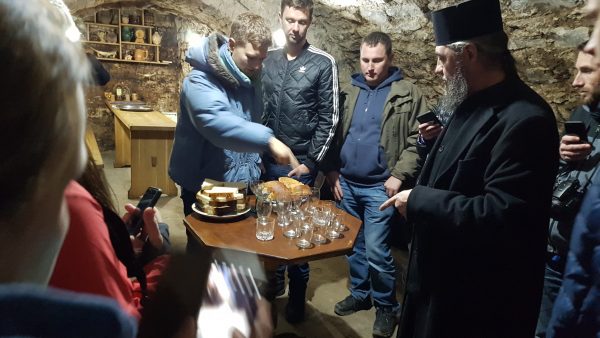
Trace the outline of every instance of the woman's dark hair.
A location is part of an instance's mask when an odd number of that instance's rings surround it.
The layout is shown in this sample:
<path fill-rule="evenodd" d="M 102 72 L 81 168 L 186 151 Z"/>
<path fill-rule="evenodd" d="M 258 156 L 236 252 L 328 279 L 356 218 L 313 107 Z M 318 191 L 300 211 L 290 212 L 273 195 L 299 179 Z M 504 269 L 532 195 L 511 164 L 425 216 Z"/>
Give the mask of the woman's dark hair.
<path fill-rule="evenodd" d="M 117 213 L 112 197 L 114 193 L 110 188 L 105 177 L 104 172 L 100 170 L 93 160 L 92 156 L 88 156 L 88 159 L 85 170 L 81 177 L 78 179 L 78 183 L 82 185 L 94 198 L 101 206 L 114 212 Z M 89 148 L 87 153 L 90 154 Z"/>

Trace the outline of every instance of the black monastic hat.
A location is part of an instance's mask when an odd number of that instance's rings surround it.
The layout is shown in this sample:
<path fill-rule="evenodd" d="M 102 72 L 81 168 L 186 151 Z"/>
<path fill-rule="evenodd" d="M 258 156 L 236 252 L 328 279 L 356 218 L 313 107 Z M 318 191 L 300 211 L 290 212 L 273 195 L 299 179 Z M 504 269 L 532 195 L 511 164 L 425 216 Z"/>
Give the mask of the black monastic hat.
<path fill-rule="evenodd" d="M 435 37 L 436 46 L 447 45 L 459 41 L 465 41 L 477 37 L 503 31 L 503 26 L 500 7 L 499 0 L 471 0 L 460 4 L 432 12 L 432 19 Z"/>

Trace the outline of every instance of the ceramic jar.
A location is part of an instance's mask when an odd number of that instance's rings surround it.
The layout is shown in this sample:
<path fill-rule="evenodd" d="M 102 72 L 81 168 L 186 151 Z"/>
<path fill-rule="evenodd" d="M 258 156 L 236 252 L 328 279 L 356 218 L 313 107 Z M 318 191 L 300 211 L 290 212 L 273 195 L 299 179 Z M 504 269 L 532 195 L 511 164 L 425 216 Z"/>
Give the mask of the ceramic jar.
<path fill-rule="evenodd" d="M 134 31 L 133 31 L 132 27 L 122 27 L 121 35 L 122 41 L 128 42 L 132 41 L 134 34 L 133 36 Z"/>
<path fill-rule="evenodd" d="M 152 36 L 152 43 L 156 45 L 160 45 L 162 40 L 162 36 L 156 31 L 155 31 Z"/>
<path fill-rule="evenodd" d="M 148 56 L 148 50 L 142 49 L 135 49 L 134 52 L 134 60 L 139 61 L 143 61 L 147 60 Z"/>

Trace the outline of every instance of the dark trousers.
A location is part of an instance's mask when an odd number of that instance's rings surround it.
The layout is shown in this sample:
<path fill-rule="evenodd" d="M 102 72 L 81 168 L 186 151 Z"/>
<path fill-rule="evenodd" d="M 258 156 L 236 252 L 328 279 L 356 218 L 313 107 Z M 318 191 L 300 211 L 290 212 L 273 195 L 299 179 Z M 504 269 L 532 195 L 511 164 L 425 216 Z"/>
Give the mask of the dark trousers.
<path fill-rule="evenodd" d="M 302 306 L 304 305 L 307 285 L 309 278 L 309 273 L 310 269 L 308 263 L 300 264 L 281 265 L 276 269 L 276 282 L 275 289 L 277 293 L 285 287 L 285 271 L 288 270 L 289 286 L 289 301 L 291 305 Z M 286 165 L 279 165 L 275 163 L 271 159 L 267 157 L 264 162 L 265 170 L 266 168 L 265 180 L 276 180 L 280 177 L 287 176 L 288 172 L 292 170 L 290 166 Z M 317 172 L 307 174 L 294 178 L 305 184 L 313 185 Z"/>
<path fill-rule="evenodd" d="M 562 260 L 552 260 L 550 257 L 545 269 L 543 291 L 542 298 L 535 335 L 540 338 L 546 337 L 546 331 L 551 317 L 554 304 L 562 284 L 564 269 L 564 264 L 562 264 Z"/>
<path fill-rule="evenodd" d="M 183 203 L 184 215 L 186 216 L 190 215 L 193 211 L 192 206 L 196 201 L 196 193 L 189 191 L 185 189 L 181 188 L 181 194 L 180 198 L 182 199 Z M 187 240 L 186 251 L 189 253 L 194 253 L 198 252 L 201 247 L 198 241 L 190 231 L 186 229 Z"/>

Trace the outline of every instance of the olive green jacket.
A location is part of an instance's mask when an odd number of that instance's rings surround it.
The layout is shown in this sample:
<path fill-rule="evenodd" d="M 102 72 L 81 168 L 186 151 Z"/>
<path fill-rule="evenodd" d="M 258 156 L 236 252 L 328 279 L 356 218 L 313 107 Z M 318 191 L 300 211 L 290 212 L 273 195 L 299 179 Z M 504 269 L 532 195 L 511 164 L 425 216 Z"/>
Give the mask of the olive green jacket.
<path fill-rule="evenodd" d="M 427 111 L 426 100 L 421 91 L 417 86 L 404 79 L 392 83 L 384 108 L 382 121 L 380 142 L 385 152 L 388 169 L 393 176 L 403 181 L 403 187 L 414 184 L 421 167 L 422 163 L 416 149 L 416 142 L 418 134 L 418 124 L 416 117 Z M 340 105 L 344 110 L 336 132 L 336 136 L 325 159 L 321 165 L 321 169 L 326 173 L 340 168 L 340 152 L 350 127 L 355 106 L 360 91 L 360 87 L 350 86 L 341 92 Z"/>

